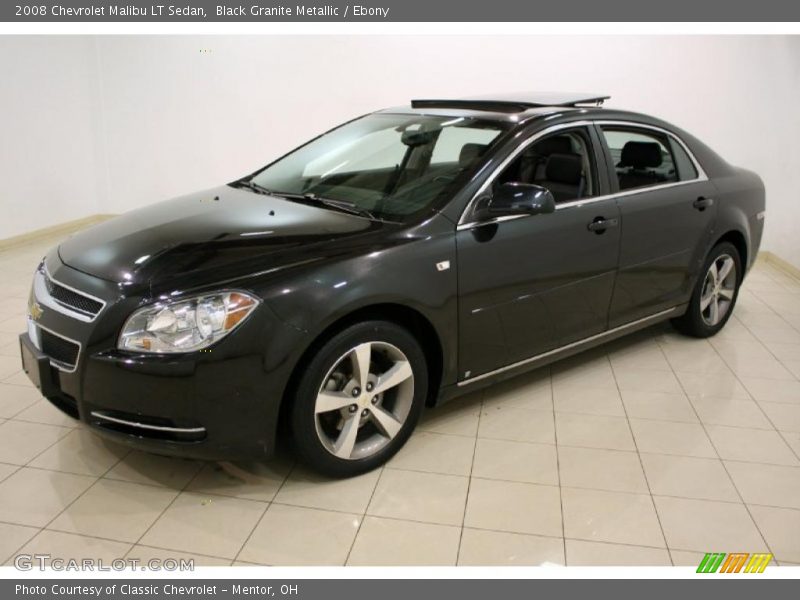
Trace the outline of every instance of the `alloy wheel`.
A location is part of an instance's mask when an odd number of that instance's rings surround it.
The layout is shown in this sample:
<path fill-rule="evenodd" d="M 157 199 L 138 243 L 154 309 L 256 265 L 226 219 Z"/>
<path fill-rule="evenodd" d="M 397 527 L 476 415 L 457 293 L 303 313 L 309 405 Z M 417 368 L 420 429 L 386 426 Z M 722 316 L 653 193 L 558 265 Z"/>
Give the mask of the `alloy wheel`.
<path fill-rule="evenodd" d="M 324 447 L 332 454 L 340 459 L 353 460 L 368 458 L 381 450 L 400 432 L 410 412 L 414 397 L 414 377 L 410 362 L 402 351 L 395 346 L 386 342 L 373 341 L 359 344 L 340 357 L 324 378 L 315 400 L 315 421 L 317 434 Z"/>
<path fill-rule="evenodd" d="M 732 305 L 735 296 L 737 281 L 736 265 L 734 259 L 727 254 L 721 254 L 711 264 L 705 278 L 700 300 L 700 313 L 705 324 L 711 327 L 718 325 L 725 317 Z"/>

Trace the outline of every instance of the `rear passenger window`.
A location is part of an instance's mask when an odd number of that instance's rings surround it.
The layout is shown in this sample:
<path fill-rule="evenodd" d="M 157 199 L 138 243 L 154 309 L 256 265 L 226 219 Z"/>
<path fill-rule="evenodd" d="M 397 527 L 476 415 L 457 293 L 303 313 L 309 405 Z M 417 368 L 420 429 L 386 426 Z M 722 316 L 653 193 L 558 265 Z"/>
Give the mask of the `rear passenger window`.
<path fill-rule="evenodd" d="M 679 178 L 682 181 L 687 181 L 697 179 L 699 175 L 697 169 L 689 156 L 682 146 L 678 141 L 671 139 L 671 145 Z"/>
<path fill-rule="evenodd" d="M 619 185 L 620 191 L 677 182 L 679 178 L 670 142 L 667 136 L 655 132 L 625 128 L 601 127 L 604 136 L 612 156 Z"/>

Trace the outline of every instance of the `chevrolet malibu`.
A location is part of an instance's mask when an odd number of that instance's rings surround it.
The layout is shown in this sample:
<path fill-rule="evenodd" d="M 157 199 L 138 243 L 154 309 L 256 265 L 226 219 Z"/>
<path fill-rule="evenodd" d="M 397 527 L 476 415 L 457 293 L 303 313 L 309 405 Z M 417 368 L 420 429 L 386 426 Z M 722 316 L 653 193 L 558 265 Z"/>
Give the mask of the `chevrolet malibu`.
<path fill-rule="evenodd" d="M 691 134 L 650 116 L 601 107 L 604 97 L 590 95 L 532 94 L 455 100 L 429 99 L 359 117 L 318 137 L 254 173 L 226 185 L 138 209 L 72 237 L 47 254 L 33 276 L 27 332 L 20 337 L 23 367 L 43 396 L 99 434 L 156 453 L 208 459 L 249 459 L 271 455 L 279 432 L 288 434 L 302 460 L 325 474 L 347 477 L 380 466 L 405 444 L 426 405 L 430 406 L 668 319 L 687 336 L 715 335 L 731 316 L 741 282 L 757 253 L 763 230 L 765 191 L 759 176 L 729 164 Z"/>

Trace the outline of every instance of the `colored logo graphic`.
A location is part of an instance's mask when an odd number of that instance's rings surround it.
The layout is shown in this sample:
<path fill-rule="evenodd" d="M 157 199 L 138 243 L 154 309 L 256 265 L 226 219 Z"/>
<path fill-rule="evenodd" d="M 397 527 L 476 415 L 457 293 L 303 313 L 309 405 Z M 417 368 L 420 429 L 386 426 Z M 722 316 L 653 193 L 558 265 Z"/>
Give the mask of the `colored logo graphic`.
<path fill-rule="evenodd" d="M 35 301 L 31 299 L 29 306 L 29 314 L 33 320 L 37 320 L 42 316 L 43 310 L 39 304 Z"/>
<path fill-rule="evenodd" d="M 755 553 L 751 554 L 747 553 L 706 553 L 704 557 L 701 561 L 696 571 L 698 573 L 763 573 L 772 558 L 773 555 L 769 553 Z"/>

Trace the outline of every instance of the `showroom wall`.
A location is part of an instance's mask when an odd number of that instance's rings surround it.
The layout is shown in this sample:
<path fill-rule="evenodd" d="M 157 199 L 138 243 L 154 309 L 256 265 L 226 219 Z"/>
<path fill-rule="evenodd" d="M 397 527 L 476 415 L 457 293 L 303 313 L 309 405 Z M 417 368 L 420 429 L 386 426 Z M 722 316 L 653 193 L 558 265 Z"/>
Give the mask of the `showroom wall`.
<path fill-rule="evenodd" d="M 468 95 L 495 91 L 556 90 L 603 92 L 614 96 L 609 104 L 656 114 L 697 134 L 730 161 L 757 170 L 767 183 L 769 201 L 765 247 L 800 267 L 800 203 L 795 195 L 800 186 L 800 114 L 794 106 L 800 95 L 800 38 L 745 36 L 339 36 L 245 37 L 205 36 L 138 37 L 114 36 L 98 38 L 23 38 L 1 40 L 0 71 L 12 97 L 0 96 L 3 119 L 10 121 L 10 134 L 2 145 L 3 204 L 14 206 L 13 220 L 0 224 L 0 238 L 97 212 L 120 212 L 166 198 L 224 182 L 246 173 L 310 137 L 342 121 L 375 108 L 406 103 L 411 97 Z M 31 102 L 42 109 L 41 119 L 9 117 Z"/>
<path fill-rule="evenodd" d="M 49 37 L 25 36 L 0 36 L 0 203 L 0 239 L 105 211 L 105 164 L 101 157 L 100 99 L 96 45 L 91 38 L 72 36 Z"/>

